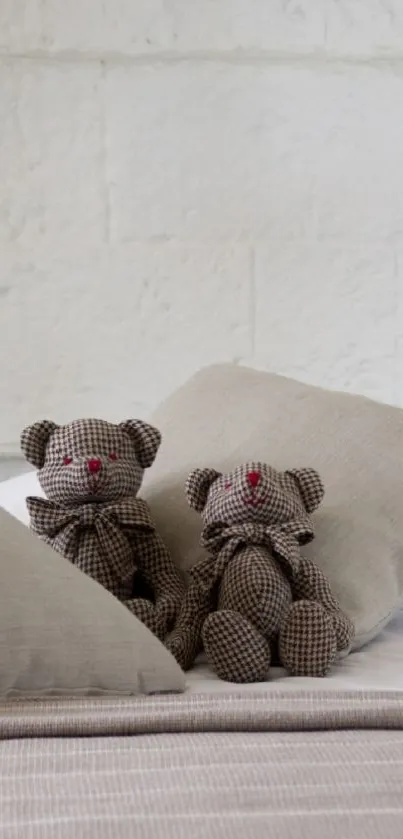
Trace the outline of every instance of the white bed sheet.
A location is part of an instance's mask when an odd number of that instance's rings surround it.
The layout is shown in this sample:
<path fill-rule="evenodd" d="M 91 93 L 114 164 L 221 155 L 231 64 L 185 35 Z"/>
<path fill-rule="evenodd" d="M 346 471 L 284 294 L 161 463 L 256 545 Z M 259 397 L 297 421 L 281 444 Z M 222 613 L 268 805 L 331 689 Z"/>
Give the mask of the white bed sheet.
<path fill-rule="evenodd" d="M 304 689 L 311 691 L 336 690 L 352 690 L 363 691 L 367 690 L 392 691 L 403 691 L 403 609 L 378 636 L 365 647 L 351 654 L 335 666 L 330 675 L 323 679 L 289 677 L 280 668 L 273 668 L 269 682 L 237 686 L 237 693 L 276 690 L 294 691 Z M 28 517 L 25 500 L 27 495 L 43 495 L 35 471 L 0 483 L 0 505 L 22 522 L 28 525 Z M 188 689 L 190 693 L 210 692 L 234 693 L 234 685 L 222 681 L 215 676 L 201 656 L 194 668 L 187 675 Z"/>
<path fill-rule="evenodd" d="M 337 663 L 330 674 L 325 678 L 288 677 L 281 668 L 273 668 L 269 682 L 237 686 L 237 693 L 261 691 L 267 693 L 268 689 L 287 691 L 307 690 L 311 691 L 338 690 L 394 692 L 403 690 L 403 611 L 401 611 L 379 635 L 365 647 L 351 654 L 345 659 Z M 200 657 L 194 669 L 187 674 L 188 691 L 192 693 L 209 692 L 209 693 L 222 692 L 234 693 L 234 685 L 222 681 L 211 672 L 203 657 Z"/>

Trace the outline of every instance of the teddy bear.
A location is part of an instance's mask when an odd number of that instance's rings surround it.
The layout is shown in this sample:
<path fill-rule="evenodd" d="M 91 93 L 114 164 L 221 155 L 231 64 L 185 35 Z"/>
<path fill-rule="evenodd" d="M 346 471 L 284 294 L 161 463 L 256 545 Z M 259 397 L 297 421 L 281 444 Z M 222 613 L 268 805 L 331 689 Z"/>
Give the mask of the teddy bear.
<path fill-rule="evenodd" d="M 325 676 L 337 658 L 349 650 L 354 632 L 353 624 L 342 611 L 324 575 L 312 560 L 302 555 L 300 549 L 315 537 L 311 515 L 323 500 L 324 488 L 319 474 L 312 468 L 292 469 L 283 473 L 262 462 L 247 462 L 225 474 L 210 468 L 196 469 L 189 475 L 186 485 L 186 495 L 191 508 L 201 514 L 203 524 L 201 543 L 208 554 L 190 571 L 190 583 L 174 630 L 166 644 L 184 670 L 190 669 L 202 647 L 212 668 L 222 680 L 238 683 L 266 681 L 274 657 L 292 676 Z"/>
<path fill-rule="evenodd" d="M 21 448 L 27 460 L 38 469 L 38 480 L 47 498 L 27 497 L 27 504 L 32 530 L 57 551 L 113 594 L 162 641 L 173 627 L 185 590 L 184 583 L 155 527 L 147 503 L 137 497 L 145 470 L 153 464 L 161 442 L 161 434 L 156 428 L 138 419 L 131 419 L 115 424 L 99 419 L 78 419 L 63 426 L 48 420 L 39 421 L 24 429 L 21 435 Z"/>

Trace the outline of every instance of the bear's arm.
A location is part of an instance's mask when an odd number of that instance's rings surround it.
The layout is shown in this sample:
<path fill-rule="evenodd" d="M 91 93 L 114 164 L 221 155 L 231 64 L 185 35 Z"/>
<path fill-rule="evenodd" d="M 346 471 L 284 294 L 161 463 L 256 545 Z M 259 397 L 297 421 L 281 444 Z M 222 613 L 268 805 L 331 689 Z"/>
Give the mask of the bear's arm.
<path fill-rule="evenodd" d="M 333 593 L 329 582 L 326 577 L 316 564 L 311 559 L 302 556 L 300 562 L 298 571 L 292 585 L 293 594 L 294 600 L 306 600 L 320 603 L 323 607 L 334 620 L 338 641 L 338 649 L 344 649 L 349 646 L 354 635 L 354 625 L 343 611 L 338 600 Z"/>
<path fill-rule="evenodd" d="M 185 592 L 185 584 L 168 551 L 161 537 L 156 531 L 152 531 L 139 538 L 133 546 L 134 562 L 142 574 L 147 584 L 153 592 L 156 609 L 163 604 L 167 614 L 168 623 L 172 625 L 179 611 Z"/>
<path fill-rule="evenodd" d="M 193 581 L 187 590 L 173 631 L 166 643 L 167 648 L 173 655 L 183 670 L 189 670 L 193 665 L 197 656 L 202 648 L 201 632 L 204 622 L 212 607 L 210 593 L 201 587 L 197 581 Z"/>

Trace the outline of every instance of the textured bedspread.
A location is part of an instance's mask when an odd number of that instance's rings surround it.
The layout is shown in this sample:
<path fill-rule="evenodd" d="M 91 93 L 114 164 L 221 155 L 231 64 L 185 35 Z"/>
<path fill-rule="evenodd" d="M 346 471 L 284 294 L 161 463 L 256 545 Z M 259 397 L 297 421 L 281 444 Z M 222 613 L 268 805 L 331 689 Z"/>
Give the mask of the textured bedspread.
<path fill-rule="evenodd" d="M 160 839 L 304 839 L 401 839 L 403 832 L 403 732 L 338 731 L 310 733 L 211 733 L 150 735 L 120 738 L 11 740 L 1 744 L 1 802 L 0 835 L 6 839 Z"/>
<path fill-rule="evenodd" d="M 6 839 L 185 839 L 338 839 L 403 839 L 403 694 L 399 692 L 289 692 L 273 689 L 263 692 L 163 696 L 140 699 L 12 702 L 0 705 L 0 837 Z"/>
<path fill-rule="evenodd" d="M 310 731 L 340 729 L 392 729 L 403 730 L 403 691 L 299 691 L 291 692 L 271 688 L 264 692 L 254 692 L 247 685 L 245 690 L 231 693 L 193 693 L 129 698 L 65 699 L 0 702 L 0 740 L 14 738 L 72 736 L 76 737 L 168 733 Z"/>

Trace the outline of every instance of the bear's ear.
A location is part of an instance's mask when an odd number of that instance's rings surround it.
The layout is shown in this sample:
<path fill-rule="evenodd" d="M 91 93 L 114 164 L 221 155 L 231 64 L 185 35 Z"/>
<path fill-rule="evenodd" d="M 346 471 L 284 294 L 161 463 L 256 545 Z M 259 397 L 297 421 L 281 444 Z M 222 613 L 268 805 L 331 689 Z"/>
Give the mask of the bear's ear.
<path fill-rule="evenodd" d="M 291 469 L 286 473 L 293 477 L 297 485 L 298 489 L 306 510 L 310 514 L 319 506 L 324 496 L 325 490 L 321 477 L 314 469 L 310 468 Z"/>
<path fill-rule="evenodd" d="M 209 490 L 212 485 L 221 475 L 221 473 L 211 468 L 205 468 L 203 469 L 194 469 L 189 475 L 186 482 L 185 489 L 186 496 L 190 507 L 200 513 L 202 512 L 206 504 Z"/>
<path fill-rule="evenodd" d="M 45 461 L 47 444 L 51 435 L 59 426 L 52 421 L 45 419 L 25 428 L 21 434 L 20 443 L 21 449 L 27 461 L 40 470 L 44 465 Z"/>
<path fill-rule="evenodd" d="M 119 424 L 119 428 L 130 437 L 134 445 L 138 462 L 143 469 L 150 467 L 154 461 L 161 443 L 161 434 L 159 430 L 143 421 L 138 419 L 129 419 Z"/>

